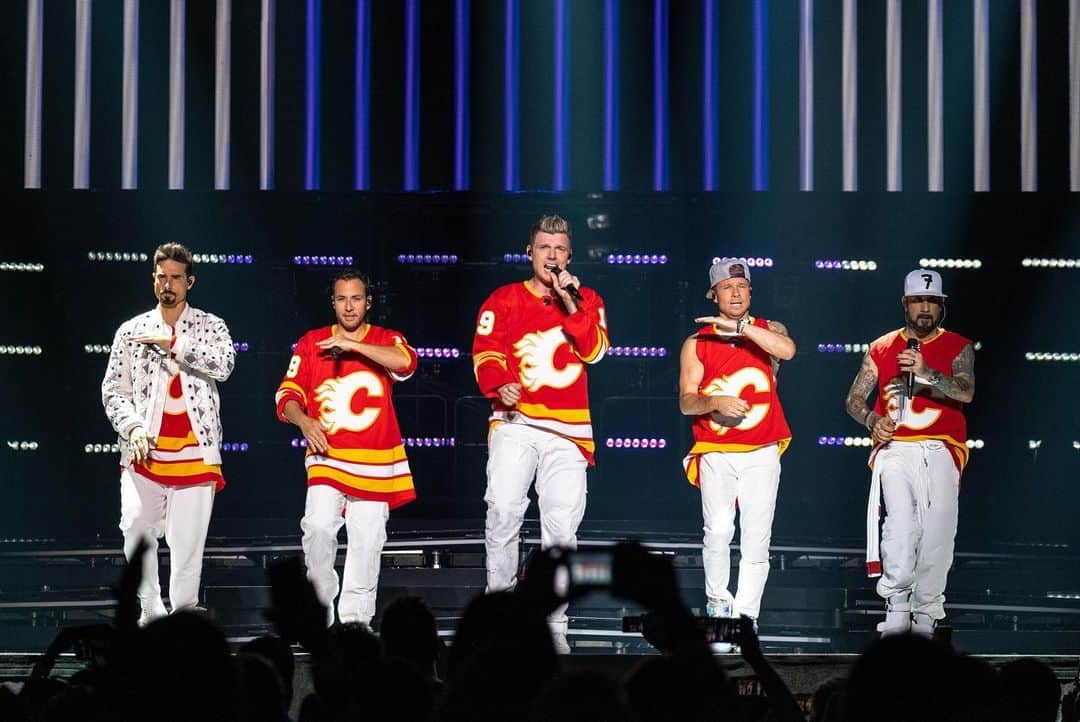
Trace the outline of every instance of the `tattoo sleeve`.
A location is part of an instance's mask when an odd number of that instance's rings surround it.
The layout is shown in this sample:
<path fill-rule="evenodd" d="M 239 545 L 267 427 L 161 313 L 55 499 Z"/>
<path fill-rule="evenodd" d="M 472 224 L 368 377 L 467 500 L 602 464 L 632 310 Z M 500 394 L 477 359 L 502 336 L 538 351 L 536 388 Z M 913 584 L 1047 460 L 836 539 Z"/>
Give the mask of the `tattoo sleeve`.
<path fill-rule="evenodd" d="M 871 410 L 866 402 L 871 392 L 877 385 L 877 369 L 868 352 L 864 356 L 861 367 L 853 382 L 846 398 L 846 409 L 849 415 L 859 424 L 864 425 L 867 417 Z"/>
<path fill-rule="evenodd" d="M 935 389 L 949 397 L 966 403 L 972 401 L 974 389 L 974 355 L 972 345 L 967 344 L 960 352 L 952 362 L 952 375 L 937 374 L 932 384 Z"/>

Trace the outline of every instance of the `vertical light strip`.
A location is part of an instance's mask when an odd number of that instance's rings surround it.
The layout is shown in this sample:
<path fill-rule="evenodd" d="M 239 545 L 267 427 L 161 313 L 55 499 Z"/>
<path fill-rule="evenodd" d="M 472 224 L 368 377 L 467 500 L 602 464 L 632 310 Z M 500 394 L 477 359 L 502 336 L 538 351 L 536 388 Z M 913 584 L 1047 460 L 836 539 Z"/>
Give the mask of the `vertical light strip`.
<path fill-rule="evenodd" d="M 753 0 L 753 27 L 754 81 L 753 104 L 754 123 L 753 136 L 753 191 L 769 191 L 769 166 L 770 162 L 769 133 L 769 76 L 768 53 L 769 42 L 768 29 L 768 0 Z"/>
<path fill-rule="evenodd" d="M 186 22 L 186 0 L 171 0 L 170 9 L 169 99 L 169 155 L 168 188 L 172 190 L 184 189 L 185 161 L 185 56 Z"/>
<path fill-rule="evenodd" d="M 420 136 L 419 132 L 420 92 L 420 0 L 405 0 L 405 97 L 404 130 L 404 191 L 415 191 L 419 189 L 419 150 Z"/>
<path fill-rule="evenodd" d="M 321 122 L 321 0 L 306 0 L 305 77 L 305 167 L 304 186 L 305 190 L 320 190 Z"/>
<path fill-rule="evenodd" d="M 469 75 L 470 71 L 470 0 L 455 0 L 454 91 L 455 118 L 454 155 L 454 190 L 468 190 L 470 179 L 470 115 L 469 111 L 470 97 Z"/>
<path fill-rule="evenodd" d="M 973 160 L 974 168 L 973 189 L 977 192 L 986 192 L 990 190 L 990 97 L 989 74 L 989 0 L 973 0 L 974 53 L 973 66 L 974 81 L 973 86 L 973 127 L 974 137 Z"/>
<path fill-rule="evenodd" d="M 139 0 L 124 0 L 123 11 L 122 121 L 121 168 L 121 189 L 128 190 L 137 188 L 138 130 L 138 98 Z"/>
<path fill-rule="evenodd" d="M 228 190 L 230 186 L 230 167 L 229 163 L 231 112 L 231 0 L 217 0 L 215 22 L 215 105 L 214 128 L 214 190 Z"/>
<path fill-rule="evenodd" d="M 27 0 L 27 36 L 25 114 L 24 157 L 24 188 L 38 190 L 41 186 L 41 133 L 42 111 L 43 49 L 43 0 Z"/>
<path fill-rule="evenodd" d="M 892 192 L 901 191 L 903 187 L 902 178 L 902 15 L 901 0 L 887 0 L 886 5 L 886 114 L 887 134 L 886 138 L 887 168 L 886 190 Z"/>
<path fill-rule="evenodd" d="M 943 48 L 942 25 L 942 0 L 927 0 L 928 17 L 927 92 L 928 171 L 928 192 L 943 192 Z"/>
<path fill-rule="evenodd" d="M 669 0 L 654 0 L 654 114 L 654 162 L 653 191 L 669 191 L 669 169 L 668 52 Z"/>
<path fill-rule="evenodd" d="M 813 39 L 814 25 L 814 0 L 800 0 L 799 102 L 800 140 L 800 191 L 814 191 L 814 150 L 813 146 L 814 128 L 813 116 L 814 110 L 814 43 Z"/>
<path fill-rule="evenodd" d="M 371 3 L 367 0 L 357 0 L 355 75 L 354 141 L 355 146 L 354 169 L 354 190 L 370 190 L 370 87 Z"/>
<path fill-rule="evenodd" d="M 717 0 L 704 0 L 703 75 L 703 184 L 705 192 L 718 190 L 718 109 L 717 105 L 719 89 L 718 76 L 717 21 Z"/>
<path fill-rule="evenodd" d="M 604 191 L 616 191 L 620 189 L 619 128 L 619 93 L 620 75 L 619 50 L 620 0 L 604 0 L 604 187 Z"/>
<path fill-rule="evenodd" d="M 857 49 L 858 45 L 857 28 L 857 7 L 856 0 L 843 0 L 842 13 L 842 179 L 844 191 L 858 191 L 857 144 L 858 115 L 857 94 Z"/>
<path fill-rule="evenodd" d="M 275 89 L 275 42 L 276 20 L 276 0 L 262 0 L 260 32 L 260 157 L 259 186 L 261 190 L 274 189 L 275 180 L 274 143 L 275 141 L 274 111 Z"/>
<path fill-rule="evenodd" d="M 515 191 L 519 190 L 519 134 L 518 118 L 519 106 L 519 15 L 518 0 L 505 0 L 504 93 L 504 191 Z"/>
<path fill-rule="evenodd" d="M 1069 13 L 1069 89 L 1070 161 L 1070 188 L 1072 192 L 1080 192 L 1080 0 L 1070 0 Z"/>
<path fill-rule="evenodd" d="M 553 190 L 564 191 L 568 188 L 569 165 L 569 71 L 569 10 L 567 0 L 555 0 L 554 52 L 555 56 L 554 79 L 554 147 Z"/>
<path fill-rule="evenodd" d="M 1037 111 L 1038 107 L 1037 90 L 1037 21 L 1035 0 L 1021 0 L 1021 190 L 1027 192 L 1038 191 L 1037 172 Z"/>
<path fill-rule="evenodd" d="M 91 126 L 91 52 L 92 0 L 75 0 L 75 49 L 74 68 L 75 89 L 73 155 L 73 189 L 89 189 L 90 132 Z"/>

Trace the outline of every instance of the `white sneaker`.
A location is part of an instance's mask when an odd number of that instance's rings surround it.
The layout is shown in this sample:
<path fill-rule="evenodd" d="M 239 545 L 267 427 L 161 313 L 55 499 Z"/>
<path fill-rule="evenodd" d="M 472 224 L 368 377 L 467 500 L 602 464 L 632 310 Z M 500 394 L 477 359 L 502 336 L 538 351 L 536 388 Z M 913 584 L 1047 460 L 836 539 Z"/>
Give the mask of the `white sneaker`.
<path fill-rule="evenodd" d="M 706 608 L 706 616 L 713 618 L 734 618 L 733 607 L 733 603 L 729 601 L 722 601 L 715 604 L 707 603 Z M 737 652 L 737 647 L 733 644 L 729 642 L 712 642 L 709 646 L 713 654 L 729 654 Z"/>
<path fill-rule="evenodd" d="M 159 601 L 157 604 L 150 605 L 149 608 L 142 608 L 140 616 L 138 620 L 138 625 L 141 629 L 155 620 L 161 618 L 168 616 L 168 612 L 163 603 Z"/>
<path fill-rule="evenodd" d="M 911 626 L 911 633 L 915 635 L 929 639 L 933 638 L 936 627 L 936 621 L 928 615 L 924 613 L 914 613 Z"/>
<path fill-rule="evenodd" d="M 911 614 L 908 594 L 898 594 L 889 598 L 886 602 L 886 613 L 885 620 L 878 624 L 876 628 L 883 638 L 885 637 L 906 634 L 911 631 Z"/>

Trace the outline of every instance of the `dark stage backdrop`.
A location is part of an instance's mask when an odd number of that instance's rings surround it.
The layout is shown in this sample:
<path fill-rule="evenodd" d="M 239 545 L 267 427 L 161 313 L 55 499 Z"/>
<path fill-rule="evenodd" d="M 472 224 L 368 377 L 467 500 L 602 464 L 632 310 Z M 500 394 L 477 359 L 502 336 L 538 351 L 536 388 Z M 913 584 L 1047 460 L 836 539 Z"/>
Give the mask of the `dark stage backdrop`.
<path fill-rule="evenodd" d="M 378 281 L 372 319 L 404 331 L 414 346 L 459 349 L 460 357 L 423 359 L 415 377 L 394 389 L 404 437 L 453 439 L 455 445 L 409 449 L 420 500 L 395 513 L 392 526 L 482 529 L 486 403 L 477 397 L 469 354 L 477 306 L 495 286 L 527 277 L 528 266 L 504 258 L 523 249 L 530 224 L 542 213 L 563 213 L 574 224 L 574 271 L 606 299 L 613 345 L 663 348 L 666 356 L 610 356 L 589 371 L 599 464 L 589 472 L 588 525 L 625 531 L 700 528 L 699 494 L 682 476 L 680 461 L 689 446 L 688 420 L 677 413 L 678 348 L 710 305 L 703 297 L 712 256 L 746 254 L 769 264 L 753 268 L 753 312 L 786 323 L 800 350 L 780 371 L 780 393 L 795 439 L 785 457 L 775 529 L 777 539 L 858 540 L 863 532 L 868 448 L 821 444 L 821 438 L 865 435 L 844 413 L 843 400 L 862 354 L 819 350 L 819 344 L 863 344 L 900 325 L 902 276 L 925 258 L 979 258 L 981 268 L 941 268 L 949 300 L 947 325 L 978 342 L 976 398 L 968 411 L 970 437 L 981 441 L 962 480 L 960 547 L 985 549 L 999 542 L 1075 543 L 1080 459 L 1077 413 L 1077 269 L 1023 267 L 1024 257 L 1080 257 L 1080 205 L 1074 196 L 1043 194 L 722 194 L 562 195 L 84 192 L 7 193 L 6 204 L 20 221 L 2 240 L 2 261 L 42 264 L 45 270 L 1 273 L 0 392 L 6 412 L 0 416 L 1 537 L 115 538 L 119 503 L 117 455 L 93 449 L 116 441 L 101 409 L 99 388 L 113 332 L 122 321 L 153 306 L 149 261 L 124 261 L 122 253 L 150 254 L 159 242 L 179 240 L 200 254 L 251 255 L 251 263 L 199 263 L 191 303 L 225 317 L 240 348 L 233 377 L 221 387 L 226 442 L 248 450 L 225 452 L 227 487 L 216 503 L 211 535 L 295 533 L 304 495 L 302 452 L 289 444 L 299 434 L 273 417 L 273 395 L 296 339 L 310 327 L 331 322 L 326 283 L 332 268 L 295 264 L 297 256 L 351 256 Z M 664 449 L 606 448 L 607 439 L 664 439 Z M 817 260 L 875 261 L 875 271 L 818 269 Z M 667 263 L 610 265 L 611 254 L 664 255 Z M 456 254 L 458 263 L 401 263 L 400 254 Z M 1026 353 L 1072 352 L 1073 361 L 1028 361 Z"/>

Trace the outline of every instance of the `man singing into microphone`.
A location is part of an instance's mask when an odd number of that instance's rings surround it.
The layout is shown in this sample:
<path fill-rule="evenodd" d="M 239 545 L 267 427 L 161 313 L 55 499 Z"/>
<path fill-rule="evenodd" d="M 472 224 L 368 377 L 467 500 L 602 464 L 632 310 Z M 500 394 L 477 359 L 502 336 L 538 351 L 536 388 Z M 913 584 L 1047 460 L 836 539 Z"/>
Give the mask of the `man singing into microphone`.
<path fill-rule="evenodd" d="M 707 297 L 715 302 L 718 315 L 694 319 L 706 325 L 685 340 L 680 355 L 679 404 L 682 414 L 695 417 L 692 428 L 694 444 L 683 463 L 689 482 L 700 487 L 704 524 L 703 563 L 705 573 L 707 612 L 712 617 L 747 616 L 757 620 L 770 566 L 769 548 L 780 473 L 780 458 L 792 439 L 777 393 L 777 374 L 781 361 L 793 359 L 797 349 L 782 322 L 750 316 L 751 295 L 750 268 L 746 258 L 723 258 L 710 267 Z M 734 535 L 736 508 L 740 516 L 740 560 L 738 590 L 734 596 L 729 592 L 730 543 Z"/>
<path fill-rule="evenodd" d="M 959 478 L 968 457 L 963 404 L 972 401 L 974 390 L 974 357 L 972 341 L 941 327 L 945 312 L 941 276 L 933 270 L 917 269 L 906 275 L 902 303 L 905 313 L 905 326 L 872 342 L 846 398 L 846 408 L 850 416 L 869 431 L 874 443 L 870 458 L 872 476 L 867 516 L 867 573 L 878 578 L 877 591 L 886 601 L 886 619 L 877 627 L 883 636 L 913 632 L 930 638 L 938 621 L 944 617 L 944 592 L 952 558 L 957 525 Z M 877 395 L 873 410 L 865 403 L 876 385 Z"/>
<path fill-rule="evenodd" d="M 415 499 L 415 491 L 391 397 L 392 383 L 409 379 L 417 367 L 417 355 L 401 333 L 366 322 L 372 302 L 370 283 L 363 274 L 348 268 L 331 279 L 331 302 L 338 323 L 309 331 L 299 340 L 275 397 L 278 419 L 298 426 L 308 444 L 305 460 L 308 486 L 302 527 L 302 543 L 308 575 L 321 602 L 328 607 L 328 623 L 334 622 L 333 603 L 339 592 L 339 580 L 335 568 L 338 532 L 344 524 L 347 531 L 347 550 L 338 609 L 339 621 L 369 624 L 375 612 L 376 594 L 389 512 Z"/>
<path fill-rule="evenodd" d="M 518 572 L 518 535 L 528 503 L 527 491 L 535 478 L 540 514 L 542 547 L 576 547 L 576 532 L 586 508 L 586 466 L 594 464 L 594 444 L 588 403 L 586 365 L 600 361 L 609 347 L 604 304 L 597 292 L 580 285 L 579 279 L 565 270 L 572 256 L 570 227 L 566 220 L 556 215 L 543 217 L 532 227 L 527 252 L 532 268 L 532 278 L 497 288 L 480 307 L 473 346 L 474 371 L 481 392 L 492 400 L 487 469 L 485 541 L 488 591 L 513 588 Z M 566 605 L 548 619 L 557 651 L 568 652 Z"/>

